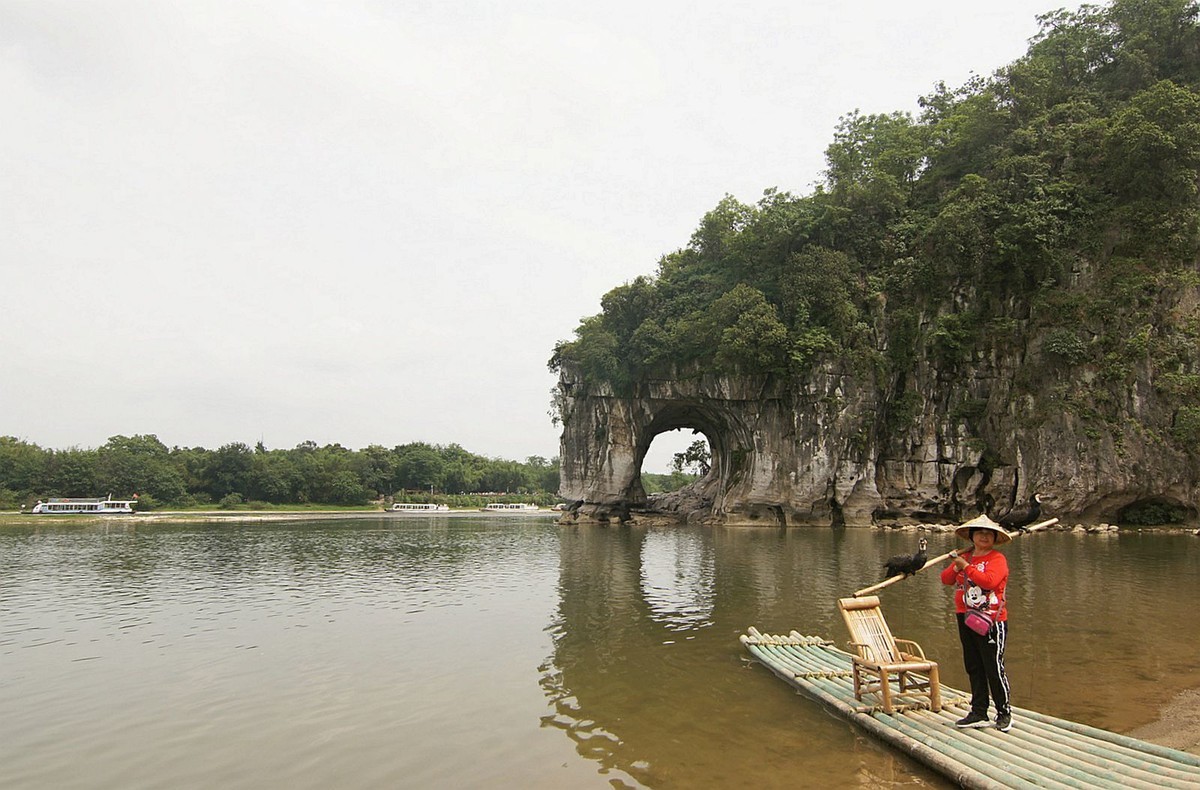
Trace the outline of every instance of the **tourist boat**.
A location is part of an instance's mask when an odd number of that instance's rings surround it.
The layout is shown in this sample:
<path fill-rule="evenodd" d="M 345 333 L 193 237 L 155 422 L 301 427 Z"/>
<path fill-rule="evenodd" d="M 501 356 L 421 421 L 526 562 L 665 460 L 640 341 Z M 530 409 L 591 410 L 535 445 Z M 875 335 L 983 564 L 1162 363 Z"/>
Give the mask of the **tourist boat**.
<path fill-rule="evenodd" d="M 536 504 L 522 503 L 491 503 L 481 508 L 481 511 L 488 512 L 501 512 L 505 513 L 518 512 L 532 512 L 540 510 Z"/>
<path fill-rule="evenodd" d="M 30 512 L 36 514 L 132 514 L 138 499 L 126 500 L 113 500 L 111 496 L 104 498 L 51 498 L 45 502 L 38 500 Z"/>
<path fill-rule="evenodd" d="M 415 513 L 438 512 L 444 512 L 449 511 L 449 506 L 445 504 L 421 503 L 394 503 L 389 510 L 392 512 Z"/>

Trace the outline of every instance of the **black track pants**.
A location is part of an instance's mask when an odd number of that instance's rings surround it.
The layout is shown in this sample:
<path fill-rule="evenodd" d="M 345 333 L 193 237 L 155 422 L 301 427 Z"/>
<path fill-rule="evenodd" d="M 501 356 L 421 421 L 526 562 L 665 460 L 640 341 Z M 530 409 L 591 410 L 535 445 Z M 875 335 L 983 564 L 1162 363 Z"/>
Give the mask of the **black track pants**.
<path fill-rule="evenodd" d="M 970 679 L 972 712 L 983 715 L 987 714 L 989 699 L 995 704 L 997 715 L 1010 713 L 1009 684 L 1004 667 L 1004 654 L 1007 637 L 1007 622 L 995 622 L 986 636 L 978 635 L 964 624 L 965 614 L 956 614 L 960 641 L 963 649 L 964 667 Z"/>

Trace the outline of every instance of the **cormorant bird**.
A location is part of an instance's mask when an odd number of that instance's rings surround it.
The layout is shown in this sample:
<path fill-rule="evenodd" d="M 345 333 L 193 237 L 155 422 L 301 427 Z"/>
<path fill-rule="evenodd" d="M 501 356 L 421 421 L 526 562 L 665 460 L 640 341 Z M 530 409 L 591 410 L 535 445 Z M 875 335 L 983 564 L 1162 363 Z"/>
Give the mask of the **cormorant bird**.
<path fill-rule="evenodd" d="M 905 554 L 893 556 L 885 563 L 885 579 L 902 574 L 906 576 L 916 573 L 925 565 L 928 559 L 926 554 L 927 540 L 922 536 L 919 540 L 919 548 L 917 553 L 913 555 Z"/>
<path fill-rule="evenodd" d="M 1028 506 L 1023 508 L 1015 508 L 996 521 L 1007 531 L 1012 531 L 1025 532 L 1025 527 L 1039 520 L 1041 513 L 1041 499 L 1039 493 L 1034 493 L 1030 496 Z"/>

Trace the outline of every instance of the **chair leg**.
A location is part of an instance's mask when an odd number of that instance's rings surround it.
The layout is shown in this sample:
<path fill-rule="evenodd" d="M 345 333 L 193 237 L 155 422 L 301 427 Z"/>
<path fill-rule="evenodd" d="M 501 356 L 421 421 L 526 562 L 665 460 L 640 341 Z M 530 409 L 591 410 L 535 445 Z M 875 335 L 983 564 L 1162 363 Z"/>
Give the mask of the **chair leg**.
<path fill-rule="evenodd" d="M 934 663 L 928 673 L 930 689 L 931 710 L 936 713 L 942 709 L 938 666 Z"/>
<path fill-rule="evenodd" d="M 887 714 L 892 714 L 893 712 L 891 688 L 889 682 L 888 673 L 885 669 L 880 672 L 880 680 L 883 712 Z"/>

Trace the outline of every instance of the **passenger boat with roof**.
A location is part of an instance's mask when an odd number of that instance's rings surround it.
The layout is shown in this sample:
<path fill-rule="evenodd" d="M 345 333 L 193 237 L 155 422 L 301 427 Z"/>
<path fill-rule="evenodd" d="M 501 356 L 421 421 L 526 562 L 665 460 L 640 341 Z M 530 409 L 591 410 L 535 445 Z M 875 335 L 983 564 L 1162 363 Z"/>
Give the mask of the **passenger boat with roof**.
<path fill-rule="evenodd" d="M 391 512 L 410 513 L 446 512 L 450 509 L 448 505 L 444 504 L 424 503 L 394 503 L 390 509 Z"/>
<path fill-rule="evenodd" d="M 484 512 L 499 512 L 503 513 L 522 512 L 535 512 L 539 510 L 538 505 L 527 503 L 490 503 L 480 509 Z"/>
<path fill-rule="evenodd" d="M 51 498 L 45 502 L 38 500 L 30 512 L 37 514 L 129 514 L 134 512 L 134 506 L 138 503 L 136 498 L 129 500 L 113 500 L 110 494 L 107 498 Z"/>

